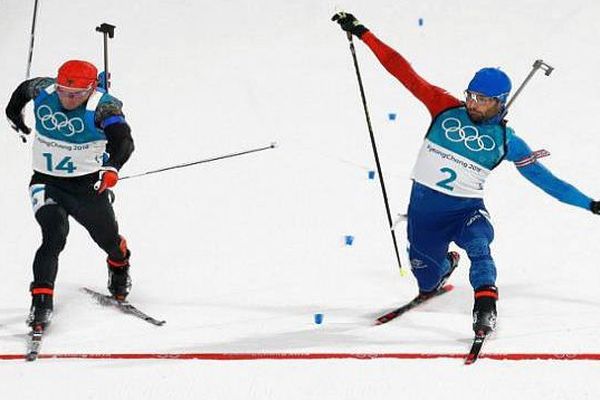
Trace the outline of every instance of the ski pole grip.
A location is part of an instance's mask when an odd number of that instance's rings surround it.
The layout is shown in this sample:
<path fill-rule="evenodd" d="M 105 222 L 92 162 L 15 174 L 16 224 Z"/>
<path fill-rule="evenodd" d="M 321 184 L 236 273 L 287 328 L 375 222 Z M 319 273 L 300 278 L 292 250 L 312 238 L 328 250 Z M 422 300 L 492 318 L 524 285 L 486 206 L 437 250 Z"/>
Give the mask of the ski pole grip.
<path fill-rule="evenodd" d="M 107 34 L 110 39 L 114 38 L 114 31 L 116 27 L 116 26 L 106 23 L 102 23 L 101 25 L 95 28 L 96 31 L 102 33 Z"/>

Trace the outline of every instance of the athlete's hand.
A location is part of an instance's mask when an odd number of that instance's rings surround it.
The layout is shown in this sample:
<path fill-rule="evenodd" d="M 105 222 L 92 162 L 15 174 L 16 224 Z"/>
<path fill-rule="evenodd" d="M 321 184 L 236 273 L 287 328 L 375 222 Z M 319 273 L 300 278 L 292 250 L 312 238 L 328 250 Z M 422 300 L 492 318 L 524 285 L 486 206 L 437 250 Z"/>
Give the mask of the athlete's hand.
<path fill-rule="evenodd" d="M 94 188 L 97 192 L 99 194 L 105 191 L 106 189 L 114 187 L 118 181 L 118 171 L 113 167 L 106 166 L 101 168 L 99 172 L 99 180 L 95 183 Z"/>
<path fill-rule="evenodd" d="M 590 210 L 595 214 L 600 214 L 600 201 L 592 201 L 590 205 Z"/>
<path fill-rule="evenodd" d="M 355 18 L 352 14 L 341 11 L 335 14 L 330 20 L 337 22 L 341 27 L 345 31 L 355 35 L 360 38 L 367 32 L 369 31 L 366 27 Z"/>
<path fill-rule="evenodd" d="M 20 136 L 23 142 L 26 142 L 26 135 L 31 134 L 31 129 L 25 124 L 24 119 L 22 112 L 16 113 L 11 113 L 7 112 L 7 118 L 10 125 Z"/>

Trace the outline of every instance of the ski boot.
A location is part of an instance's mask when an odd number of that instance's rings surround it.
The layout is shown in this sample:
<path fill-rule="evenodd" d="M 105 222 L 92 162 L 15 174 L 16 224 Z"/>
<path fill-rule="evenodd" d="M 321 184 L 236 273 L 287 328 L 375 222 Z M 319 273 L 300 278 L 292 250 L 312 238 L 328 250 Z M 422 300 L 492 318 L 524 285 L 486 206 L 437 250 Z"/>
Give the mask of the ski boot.
<path fill-rule="evenodd" d="M 120 301 L 124 301 L 130 292 L 132 285 L 131 279 L 129 275 L 129 251 L 127 251 L 127 256 L 125 260 L 121 261 L 116 261 L 109 258 L 107 259 L 108 273 L 108 284 L 107 286 L 109 291 L 114 298 Z"/>
<path fill-rule="evenodd" d="M 41 328 L 42 331 L 44 329 L 50 324 L 53 313 L 53 289 L 51 284 L 42 284 L 40 285 L 32 283 L 30 291 L 32 295 L 32 302 L 29 315 L 26 322 L 31 328 Z"/>
<path fill-rule="evenodd" d="M 449 270 L 442 277 L 439 283 L 433 290 L 429 291 L 421 291 L 418 295 L 424 299 L 427 299 L 440 290 L 446 283 L 454 271 L 458 266 L 460 258 L 459 252 L 451 251 L 447 253 L 446 257 L 450 264 Z"/>
<path fill-rule="evenodd" d="M 498 291 L 496 287 L 491 285 L 489 286 L 484 286 L 476 289 L 474 294 L 475 298 L 473 313 L 473 329 L 476 334 L 480 334 L 482 333 L 486 335 L 495 330 L 497 317 L 496 302 L 498 298 Z"/>

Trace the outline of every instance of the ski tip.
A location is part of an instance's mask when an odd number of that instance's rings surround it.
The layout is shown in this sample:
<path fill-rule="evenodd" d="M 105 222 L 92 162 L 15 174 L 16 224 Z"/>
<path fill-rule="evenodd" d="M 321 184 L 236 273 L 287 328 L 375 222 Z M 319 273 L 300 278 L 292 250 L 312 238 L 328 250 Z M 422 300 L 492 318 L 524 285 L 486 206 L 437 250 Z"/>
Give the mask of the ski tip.
<path fill-rule="evenodd" d="M 465 359 L 464 364 L 465 365 L 471 365 L 476 361 L 476 357 L 470 355 Z"/>
<path fill-rule="evenodd" d="M 447 292 L 452 290 L 455 289 L 455 286 L 451 284 L 447 284 L 443 286 L 442 289 L 443 290 Z"/>
<path fill-rule="evenodd" d="M 395 316 L 390 316 L 390 313 L 387 314 L 382 316 L 381 316 L 375 320 L 376 321 L 372 324 L 375 326 L 379 326 L 385 324 L 389 322 L 395 318 Z"/>
<path fill-rule="evenodd" d="M 479 358 L 479 354 L 483 345 L 484 341 L 487 336 L 486 332 L 482 330 L 476 331 L 472 346 L 470 351 L 467 355 L 464 361 L 464 365 L 471 365 Z"/>

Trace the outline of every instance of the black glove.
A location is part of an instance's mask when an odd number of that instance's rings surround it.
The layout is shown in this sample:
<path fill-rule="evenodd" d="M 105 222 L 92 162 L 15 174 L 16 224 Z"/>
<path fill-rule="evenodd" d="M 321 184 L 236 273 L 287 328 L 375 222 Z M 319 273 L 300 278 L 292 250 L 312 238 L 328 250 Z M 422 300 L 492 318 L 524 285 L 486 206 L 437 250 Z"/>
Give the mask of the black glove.
<path fill-rule="evenodd" d="M 15 113 L 11 113 L 7 112 L 7 117 L 10 124 L 13 129 L 17 132 L 24 134 L 31 134 L 31 129 L 26 125 L 24 121 L 23 114 L 20 112 Z"/>
<path fill-rule="evenodd" d="M 595 214 L 600 214 L 600 201 L 592 201 L 590 205 L 590 210 Z"/>
<path fill-rule="evenodd" d="M 360 38 L 369 30 L 361 23 L 351 14 L 343 12 L 338 12 L 333 16 L 331 20 L 337 22 L 341 27 L 345 31 L 355 35 Z"/>

